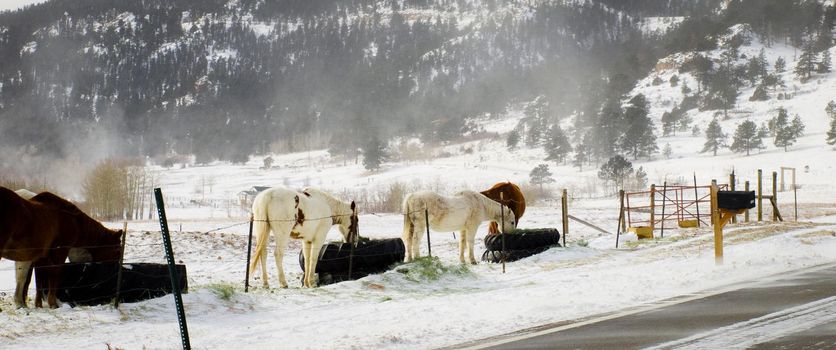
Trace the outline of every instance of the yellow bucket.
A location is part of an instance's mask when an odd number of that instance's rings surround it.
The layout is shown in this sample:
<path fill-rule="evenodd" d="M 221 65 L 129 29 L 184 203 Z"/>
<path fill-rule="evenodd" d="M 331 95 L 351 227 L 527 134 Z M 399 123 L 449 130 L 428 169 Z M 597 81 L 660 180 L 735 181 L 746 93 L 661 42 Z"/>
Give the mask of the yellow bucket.
<path fill-rule="evenodd" d="M 653 229 L 652 227 L 644 226 L 641 226 L 637 227 L 629 227 L 627 232 L 631 232 L 636 234 L 639 239 L 642 239 L 653 238 Z"/>
<path fill-rule="evenodd" d="M 698 227 L 698 220 L 696 219 L 688 219 L 690 220 L 685 220 L 679 221 L 678 225 L 679 225 L 680 228 L 691 228 Z"/>

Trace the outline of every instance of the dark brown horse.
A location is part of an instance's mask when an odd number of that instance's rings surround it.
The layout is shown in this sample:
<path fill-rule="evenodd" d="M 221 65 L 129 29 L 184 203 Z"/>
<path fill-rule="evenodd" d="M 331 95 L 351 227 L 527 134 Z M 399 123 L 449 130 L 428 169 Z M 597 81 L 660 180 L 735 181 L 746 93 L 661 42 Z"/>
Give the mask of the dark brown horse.
<path fill-rule="evenodd" d="M 48 305 L 53 308 L 57 307 L 56 291 L 60 276 L 60 266 L 67 258 L 70 248 L 84 248 L 90 251 L 91 255 L 103 259 L 117 259 L 121 253 L 120 242 L 121 232 L 107 229 L 98 222 L 85 214 L 73 204 L 49 192 L 44 192 L 27 201 L 10 190 L 0 187 L 0 257 L 18 261 L 34 261 L 36 266 L 42 266 L 48 290 Z"/>
<path fill-rule="evenodd" d="M 515 215 L 517 226 L 519 222 L 525 211 L 525 199 L 519 187 L 511 182 L 502 182 L 494 185 L 489 189 L 481 192 L 480 193 L 508 207 Z M 499 234 L 498 224 L 492 221 L 489 225 L 489 234 Z M 502 196 L 502 200 L 500 200 L 500 195 Z"/>

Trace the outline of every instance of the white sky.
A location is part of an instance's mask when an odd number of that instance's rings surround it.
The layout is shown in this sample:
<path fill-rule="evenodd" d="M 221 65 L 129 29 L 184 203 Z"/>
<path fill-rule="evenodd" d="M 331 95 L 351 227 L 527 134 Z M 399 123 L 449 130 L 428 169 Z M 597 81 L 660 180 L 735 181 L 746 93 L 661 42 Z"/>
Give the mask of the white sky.
<path fill-rule="evenodd" d="M 26 5 L 41 3 L 47 0 L 0 0 L 0 11 L 11 10 L 18 9 Z"/>

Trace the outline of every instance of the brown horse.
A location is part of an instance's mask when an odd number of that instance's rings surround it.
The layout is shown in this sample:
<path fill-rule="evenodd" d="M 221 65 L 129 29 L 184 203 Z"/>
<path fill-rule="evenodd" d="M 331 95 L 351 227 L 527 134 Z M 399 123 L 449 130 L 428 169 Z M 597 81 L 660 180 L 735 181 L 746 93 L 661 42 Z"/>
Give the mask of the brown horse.
<path fill-rule="evenodd" d="M 525 199 L 519 187 L 511 182 L 501 182 L 494 185 L 489 189 L 481 192 L 480 193 L 495 201 L 500 203 L 508 207 L 515 215 L 517 226 L 519 222 L 525 211 Z M 493 235 L 499 233 L 498 224 L 492 220 L 489 225 L 489 234 Z M 500 193 L 502 196 L 502 200 L 500 200 Z"/>
<path fill-rule="evenodd" d="M 93 256 L 97 256 L 103 259 L 117 259 L 121 253 L 121 232 L 110 230 L 85 214 L 73 204 L 49 192 L 44 192 L 27 201 L 8 189 L 0 187 L 0 257 L 18 261 L 34 261 L 36 266 L 42 266 L 48 287 L 48 305 L 54 309 L 58 306 L 56 297 L 57 287 L 60 277 L 60 266 L 67 258 L 70 248 L 87 248 Z M 40 306 L 36 299 L 36 306 Z"/>

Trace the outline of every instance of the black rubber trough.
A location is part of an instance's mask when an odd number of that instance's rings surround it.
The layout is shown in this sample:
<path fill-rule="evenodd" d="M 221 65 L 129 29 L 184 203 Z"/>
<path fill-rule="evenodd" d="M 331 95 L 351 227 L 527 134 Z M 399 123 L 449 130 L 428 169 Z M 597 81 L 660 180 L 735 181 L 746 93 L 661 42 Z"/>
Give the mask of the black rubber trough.
<path fill-rule="evenodd" d="M 537 254 L 541 253 L 552 247 L 559 247 L 560 234 L 558 230 L 553 228 L 545 228 L 543 229 L 527 229 L 513 230 L 508 233 L 486 236 L 484 242 L 487 250 L 483 253 L 482 258 L 483 261 L 498 263 L 503 261 L 508 262 L 514 261 Z M 502 253 L 503 247 L 503 238 L 505 241 L 505 254 Z"/>
<path fill-rule="evenodd" d="M 346 243 L 329 243 L 324 245 L 320 252 L 315 273 L 319 274 L 319 284 L 323 285 L 362 278 L 369 275 L 386 271 L 394 264 L 402 262 L 405 256 L 405 246 L 400 238 L 361 240 L 354 249 L 354 255 L 351 262 L 352 266 L 351 276 L 348 272 L 351 250 L 351 245 Z M 299 257 L 300 267 L 305 271 L 304 256 L 300 250 Z"/>
<path fill-rule="evenodd" d="M 58 299 L 73 306 L 80 305 L 98 305 L 111 303 L 116 295 L 116 287 L 119 264 L 115 262 L 100 262 L 98 263 L 68 263 L 63 266 L 61 272 L 61 278 L 57 295 Z M 172 293 L 172 287 L 168 269 L 168 265 L 152 263 L 122 263 L 122 279 L 120 295 L 120 303 L 131 303 L 159 297 Z M 186 265 L 176 264 L 176 268 L 181 292 L 186 293 L 188 289 Z"/>

